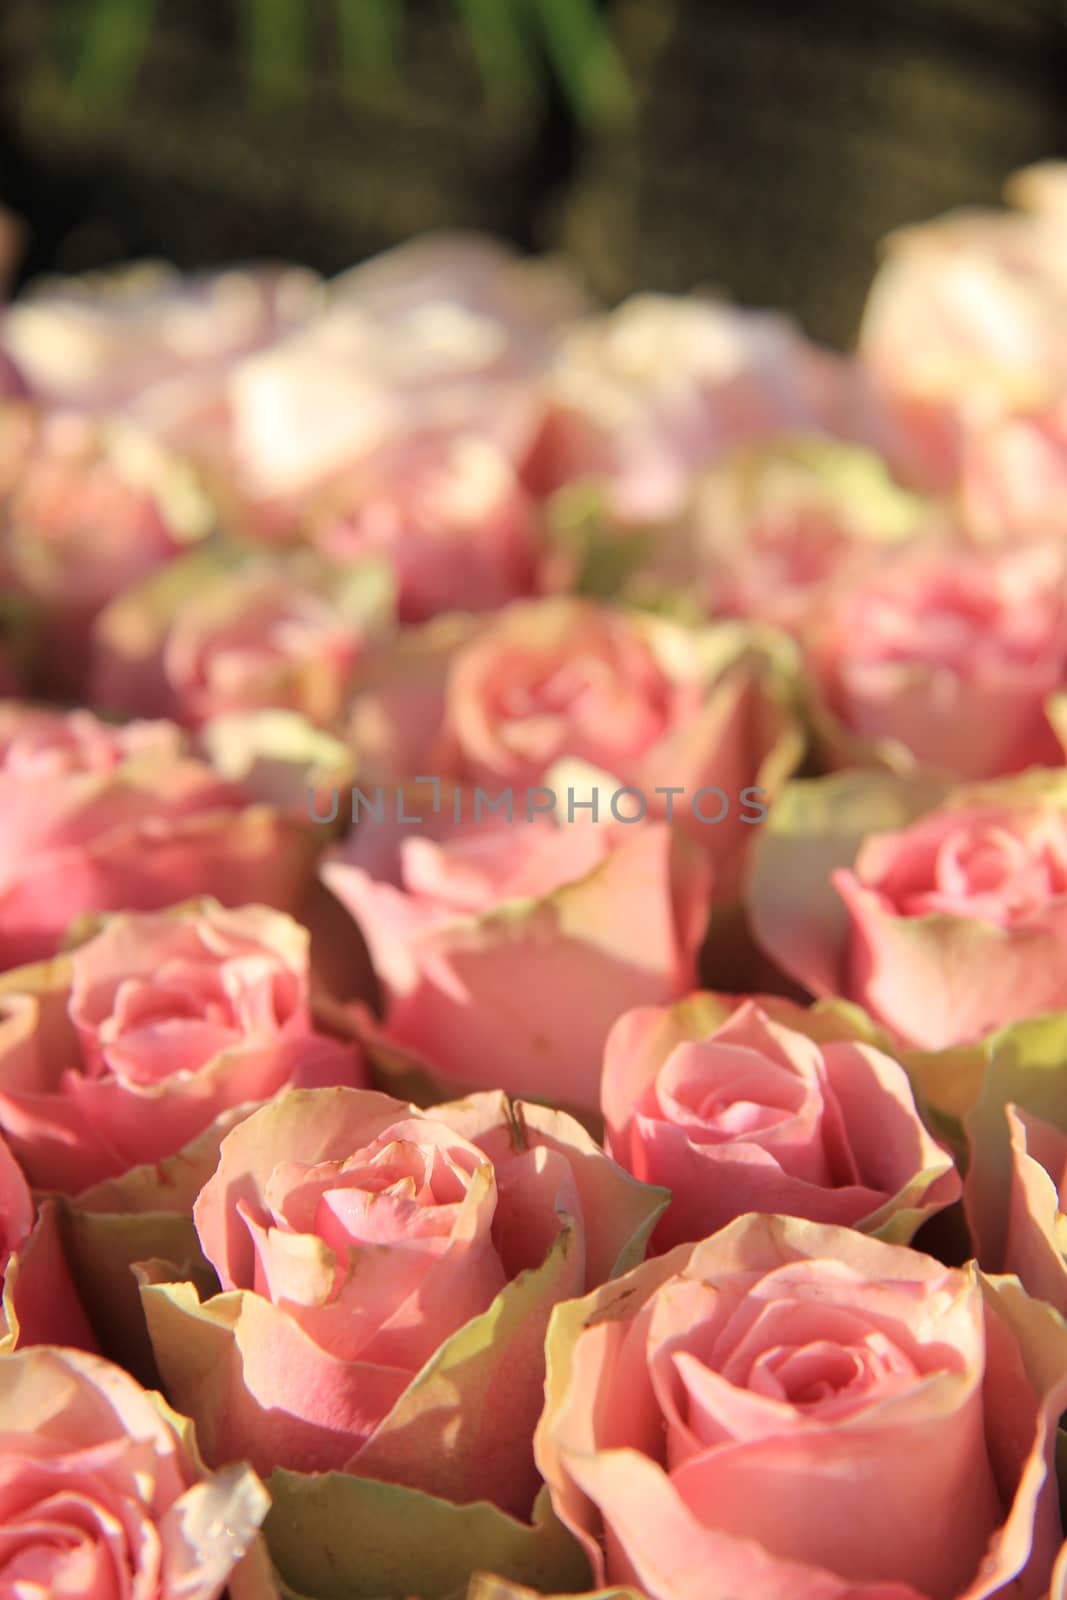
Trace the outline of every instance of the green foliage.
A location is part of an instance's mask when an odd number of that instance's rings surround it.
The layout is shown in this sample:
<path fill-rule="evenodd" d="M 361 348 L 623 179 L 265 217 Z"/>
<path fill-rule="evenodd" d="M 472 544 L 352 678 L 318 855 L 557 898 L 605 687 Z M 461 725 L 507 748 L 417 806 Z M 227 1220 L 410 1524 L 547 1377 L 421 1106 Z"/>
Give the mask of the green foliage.
<path fill-rule="evenodd" d="M 593 0 L 450 0 L 490 99 L 528 99 L 544 91 L 547 68 L 579 119 L 586 123 L 612 122 L 631 114 L 633 90 L 610 30 Z M 77 7 L 68 6 L 65 25 L 74 31 L 75 65 L 70 89 L 78 98 L 125 99 L 133 90 L 157 20 L 158 0 L 81 0 Z M 243 41 L 244 64 L 251 100 L 280 110 L 313 90 L 312 49 L 318 29 L 304 0 L 219 0 L 235 8 Z M 356 99 L 401 78 L 406 0 L 332 0 L 332 40 L 348 92 Z"/>

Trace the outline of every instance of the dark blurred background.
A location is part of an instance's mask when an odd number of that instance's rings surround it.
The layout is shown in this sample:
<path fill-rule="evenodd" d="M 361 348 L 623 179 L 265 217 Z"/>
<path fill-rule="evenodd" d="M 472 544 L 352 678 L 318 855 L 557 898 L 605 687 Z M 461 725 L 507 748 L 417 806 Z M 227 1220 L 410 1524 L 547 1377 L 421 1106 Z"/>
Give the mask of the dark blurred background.
<path fill-rule="evenodd" d="M 481 228 L 530 249 L 562 248 L 577 260 L 595 289 L 612 300 L 638 289 L 720 288 L 745 304 L 786 307 L 818 337 L 841 346 L 853 337 L 879 241 L 893 227 L 960 204 L 996 202 L 1007 173 L 1029 161 L 1067 153 L 1067 0 L 561 0 L 0 0 L 0 198 L 30 226 L 22 273 L 83 270 L 135 255 L 163 256 L 186 268 L 248 258 L 293 258 L 330 273 L 426 228 Z"/>

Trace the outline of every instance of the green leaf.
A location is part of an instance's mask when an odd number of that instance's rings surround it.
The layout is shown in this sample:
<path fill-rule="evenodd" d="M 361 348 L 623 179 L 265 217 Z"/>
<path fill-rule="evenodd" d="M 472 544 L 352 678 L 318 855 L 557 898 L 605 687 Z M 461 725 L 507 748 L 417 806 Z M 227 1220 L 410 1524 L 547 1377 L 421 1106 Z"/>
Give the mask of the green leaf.
<path fill-rule="evenodd" d="M 72 85 L 73 94 L 84 99 L 111 100 L 124 98 L 132 88 L 146 52 L 156 14 L 156 0 L 95 0 L 84 25 L 81 49 Z"/>

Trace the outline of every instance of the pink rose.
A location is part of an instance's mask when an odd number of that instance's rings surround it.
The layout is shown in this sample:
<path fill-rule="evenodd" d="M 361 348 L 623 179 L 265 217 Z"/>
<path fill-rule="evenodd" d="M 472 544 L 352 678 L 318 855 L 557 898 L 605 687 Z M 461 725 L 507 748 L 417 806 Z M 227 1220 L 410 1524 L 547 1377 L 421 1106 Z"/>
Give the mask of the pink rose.
<path fill-rule="evenodd" d="M 341 474 L 307 511 L 307 533 L 314 545 L 332 560 L 349 561 L 371 555 L 386 560 L 396 577 L 399 619 L 405 623 L 421 622 L 445 611 L 489 611 L 533 590 L 539 530 L 533 502 L 520 484 L 508 456 L 482 436 L 442 434 L 403 442 L 373 458 L 366 465 Z"/>
<path fill-rule="evenodd" d="M 642 293 L 606 315 L 580 323 L 562 339 L 550 383 L 548 417 L 529 469 L 530 482 L 543 494 L 573 483 L 592 482 L 606 490 L 611 514 L 624 524 L 656 522 L 683 511 L 694 476 L 740 443 L 784 433 L 815 432 L 855 438 L 876 429 L 860 368 L 807 342 L 785 318 L 693 298 Z"/>
<path fill-rule="evenodd" d="M 832 767 L 870 764 L 872 758 L 901 771 L 915 763 L 962 778 L 981 779 L 1060 762 L 1060 749 L 1045 712 L 1045 701 L 1063 682 L 1067 666 L 1067 570 L 1061 545 L 1046 543 L 995 550 L 956 542 L 913 546 L 845 580 L 816 611 L 804 639 L 806 662 L 817 699 L 823 755 Z"/>
<path fill-rule="evenodd" d="M 1056 1424 L 1067 1394 L 1063 1357 L 1067 1336 L 1051 1309 L 1028 1301 L 1016 1284 L 946 1267 L 924 1255 L 843 1229 L 784 1217 L 747 1216 L 697 1246 L 684 1245 L 556 1313 L 549 1333 L 546 1402 L 535 1447 L 557 1511 L 586 1547 L 597 1581 L 633 1585 L 652 1600 L 704 1600 L 712 1573 L 715 1593 L 779 1600 L 976 1600 L 1011 1592 L 1035 1599 L 1045 1591 L 1062 1538 L 1053 1459 Z"/>
<path fill-rule="evenodd" d="M 217 1171 L 200 1193 L 194 1212 L 203 1251 L 217 1271 L 223 1293 L 200 1302 L 193 1285 L 146 1280 L 142 1295 L 160 1369 L 174 1401 L 196 1418 L 206 1457 L 216 1464 L 245 1457 L 266 1473 L 279 1466 L 304 1472 L 336 1471 L 413 1488 L 463 1504 L 485 1498 L 521 1517 L 529 1512 L 538 1485 L 530 1441 L 542 1400 L 544 1335 L 551 1306 L 639 1258 L 663 1197 L 624 1175 L 571 1118 L 532 1106 L 512 1105 L 499 1091 L 424 1111 L 377 1093 L 339 1089 L 289 1093 L 244 1120 L 223 1142 Z"/>
<path fill-rule="evenodd" d="M 243 558 L 216 547 L 169 565 L 158 577 L 121 595 L 97 620 L 92 645 L 91 698 L 95 707 L 124 714 L 170 717 L 187 727 L 200 727 L 211 718 L 272 708 L 296 712 L 318 726 L 335 722 L 345 704 L 369 634 L 392 610 L 386 573 L 323 567 L 305 551 L 274 559 Z"/>
<path fill-rule="evenodd" d="M 853 1226 L 905 1244 L 927 1216 L 959 1199 L 960 1183 L 949 1156 L 927 1134 L 918 1115 L 907 1076 L 896 1060 L 856 1039 L 818 1040 L 805 1012 L 780 1000 L 728 1002 L 711 995 L 694 995 L 672 1008 L 634 1010 L 617 1021 L 607 1041 L 601 1092 L 609 1152 L 640 1180 L 670 1188 L 673 1199 L 653 1238 L 658 1250 L 704 1238 L 747 1211 L 776 1212 Z"/>
<path fill-rule="evenodd" d="M 961 511 L 967 526 L 983 537 L 1039 537 L 1067 532 L 1067 395 L 1044 409 L 998 412 L 966 427 L 963 431 L 960 493 Z"/>
<path fill-rule="evenodd" d="M 362 473 L 412 440 L 474 438 L 487 441 L 516 466 L 523 461 L 544 413 L 541 383 L 557 321 L 574 315 L 585 303 L 573 284 L 552 264 L 520 260 L 502 246 L 476 236 L 440 235 L 407 243 L 340 276 L 328 285 L 321 311 L 287 339 L 235 366 L 228 390 L 234 425 L 233 475 L 238 498 L 257 526 L 267 531 L 285 528 L 337 474 Z"/>
<path fill-rule="evenodd" d="M 665 1003 L 693 985 L 696 958 L 707 921 L 710 885 L 706 867 L 682 838 L 663 825 L 616 828 L 514 813 L 476 816 L 476 802 L 468 790 L 443 794 L 441 812 L 430 813 L 427 790 L 400 792 L 404 814 L 413 817 L 420 799 L 427 808 L 419 835 L 385 816 L 367 819 L 322 866 L 323 881 L 359 924 L 385 997 L 387 1035 L 420 1055 L 451 1084 L 480 1088 L 497 1087 L 587 1109 L 597 1108 L 603 1042 L 614 1019 L 636 1003 Z M 464 822 L 453 825 L 457 805 Z"/>
<path fill-rule="evenodd" d="M 140 262 L 89 275 L 41 279 L 24 291 L 0 321 L 0 342 L 21 369 L 33 394 L 48 404 L 89 412 L 119 411 L 161 440 L 216 456 L 228 430 L 226 379 L 234 360 L 268 344 L 298 326 L 318 304 L 319 284 L 314 274 L 300 267 L 243 268 L 185 276 L 160 263 Z"/>
<path fill-rule="evenodd" d="M 0 991 L 0 1125 L 35 1187 L 74 1193 L 140 1165 L 153 1165 L 187 1145 L 230 1108 L 265 1100 L 287 1085 L 360 1085 L 366 1077 L 357 1050 L 315 1032 L 309 1010 L 308 934 L 287 916 L 255 905 L 228 912 L 211 901 L 168 913 L 116 915 L 97 936 L 42 969 L 9 972 Z"/>
<path fill-rule="evenodd" d="M 757 940 L 782 969 L 816 995 L 834 995 L 857 1002 L 898 1041 L 930 1051 L 970 1043 L 1012 1022 L 1067 1008 L 1067 795 L 1061 773 L 1038 771 L 989 785 L 956 789 L 853 772 L 789 788 L 763 831 L 749 887 L 749 910 Z"/>
<path fill-rule="evenodd" d="M 11 593 L 26 602 L 39 617 L 40 678 L 48 690 L 73 696 L 82 690 L 90 626 L 97 613 L 120 591 L 151 573 L 211 529 L 214 513 L 187 466 L 129 423 L 115 419 L 92 419 L 67 412 L 49 412 L 15 402 L 0 406 L 0 569 L 5 572 Z"/>
<path fill-rule="evenodd" d="M 0 707 L 0 969 L 53 955 L 72 920 L 85 913 L 124 908 L 157 909 L 202 891 L 231 906 L 257 900 L 291 910 L 307 891 L 314 843 L 305 824 L 262 805 L 247 805 L 242 792 L 186 753 L 179 730 L 168 723 L 105 724 L 86 711 L 66 713 L 1 702 Z"/>
<path fill-rule="evenodd" d="M 10 1595 L 62 1596 L 66 1600 L 218 1600 L 251 1544 L 270 1504 L 266 1490 L 246 1466 L 208 1475 L 184 1437 L 182 1420 L 120 1368 L 95 1356 L 46 1346 L 6 1356 L 0 1362 L 0 1430 L 5 1442 L 0 1520 L 0 1573 Z"/>
<path fill-rule="evenodd" d="M 1067 380 L 1067 338 L 1064 334 L 1065 285 L 1062 269 L 1067 217 L 1062 209 L 1040 203 L 1041 186 L 1034 186 L 1025 172 L 1016 179 L 1009 197 L 1021 201 L 1026 210 L 959 211 L 895 234 L 870 292 L 860 335 L 860 352 L 888 400 L 910 448 L 914 473 L 935 487 L 951 488 L 958 478 L 963 435 L 972 422 L 1017 407 L 1043 406 L 1057 401 Z"/>
<path fill-rule="evenodd" d="M 779 638 L 735 624 L 691 630 L 668 620 L 571 597 L 516 603 L 484 622 L 428 628 L 384 649 L 359 678 L 349 732 L 366 780 L 399 780 L 424 772 L 497 791 L 513 786 L 522 808 L 525 790 L 542 786 L 551 767 L 566 758 L 600 771 L 599 819 L 606 821 L 612 794 L 620 787 L 632 787 L 639 795 L 618 801 L 619 816 L 664 819 L 684 827 L 714 863 L 718 891 L 725 902 L 736 894 L 747 848 L 773 789 L 801 758 L 802 739 L 795 713 L 791 658 Z"/>
<path fill-rule="evenodd" d="M 895 485 L 882 460 L 874 453 L 813 437 L 786 438 L 737 451 L 699 480 L 684 520 L 693 566 L 705 589 L 709 614 L 765 621 L 795 634 L 802 629 L 826 585 L 882 547 L 915 536 L 932 518 L 924 503 Z"/>

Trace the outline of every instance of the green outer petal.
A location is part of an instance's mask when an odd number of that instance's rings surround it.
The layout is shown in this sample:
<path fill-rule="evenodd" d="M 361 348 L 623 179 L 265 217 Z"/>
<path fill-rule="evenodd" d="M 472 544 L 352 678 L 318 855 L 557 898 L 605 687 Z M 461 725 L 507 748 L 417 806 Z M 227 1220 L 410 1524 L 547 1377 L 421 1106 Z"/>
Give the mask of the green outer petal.
<path fill-rule="evenodd" d="M 923 779 L 906 780 L 890 774 L 851 771 L 824 778 L 789 783 L 775 802 L 754 846 L 746 896 L 750 926 L 760 946 L 787 972 L 818 992 L 831 995 L 842 990 L 849 921 L 846 910 L 829 877 L 834 868 L 852 866 L 861 843 L 868 834 L 900 828 L 919 818 L 945 797 L 945 787 Z"/>
<path fill-rule="evenodd" d="M 481 1572 L 474 1574 L 465 1600 L 647 1600 L 644 1595 L 634 1589 L 612 1588 L 583 1593 L 580 1597 L 560 1595 L 542 1597 L 535 1591 L 512 1583 L 496 1574 Z"/>
<path fill-rule="evenodd" d="M 291 1579 L 314 1600 L 393 1600 L 412 1593 L 424 1600 L 465 1600 L 470 1575 L 488 1566 L 539 1589 L 582 1590 L 590 1580 L 589 1568 L 578 1546 L 554 1516 L 546 1488 L 539 1495 L 532 1527 L 520 1522 L 485 1502 L 459 1507 L 414 1490 L 335 1473 L 308 1475 L 277 1471 L 269 1482 L 273 1503 L 264 1528 L 272 1556 L 284 1581 Z"/>
<path fill-rule="evenodd" d="M 975 1051 L 986 1070 L 979 1095 L 962 1120 L 971 1158 L 964 1184 L 964 1203 L 980 1262 L 995 1271 L 1002 1264 L 1006 1238 L 1012 1162 L 1009 1131 L 1003 1107 L 1010 1101 L 1067 1133 L 1067 1011 L 1016 1023 L 989 1036 Z"/>
<path fill-rule="evenodd" d="M 160 1212 L 126 1215 L 83 1212 L 69 1201 L 60 1201 L 61 1219 L 73 1281 L 106 1355 L 128 1368 L 145 1386 L 152 1386 L 159 1380 L 133 1269 L 134 1264 L 157 1256 L 180 1266 L 180 1276 L 194 1281 L 205 1295 L 217 1288 L 216 1276 L 203 1258 L 191 1216 Z"/>
<path fill-rule="evenodd" d="M 585 1255 L 573 1225 L 566 1222 L 540 1266 L 522 1273 L 502 1289 L 488 1309 L 448 1337 L 414 1378 L 367 1443 L 349 1463 L 349 1468 L 399 1485 L 415 1476 L 441 1499 L 470 1502 L 473 1496 L 488 1500 L 498 1478 L 503 1501 L 513 1497 L 512 1484 L 537 1479 L 531 1453 L 527 1469 L 515 1439 L 531 1439 L 540 1406 L 544 1340 L 552 1308 L 583 1288 Z M 529 1415 L 522 1415 L 525 1389 L 531 1389 Z"/>

